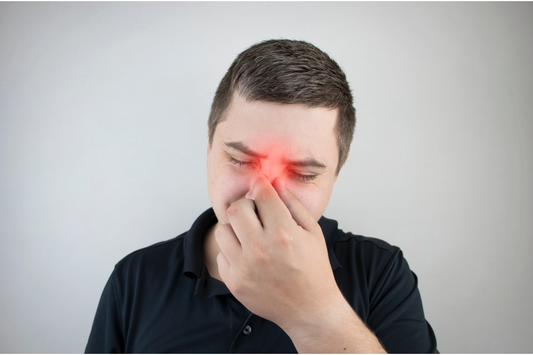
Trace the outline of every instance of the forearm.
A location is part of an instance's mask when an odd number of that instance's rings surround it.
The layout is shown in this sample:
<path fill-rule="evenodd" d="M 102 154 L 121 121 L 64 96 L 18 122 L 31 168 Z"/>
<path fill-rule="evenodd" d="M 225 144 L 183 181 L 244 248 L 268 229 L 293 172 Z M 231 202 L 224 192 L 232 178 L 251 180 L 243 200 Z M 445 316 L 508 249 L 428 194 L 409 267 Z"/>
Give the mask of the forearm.
<path fill-rule="evenodd" d="M 299 353 L 387 353 L 377 338 L 353 310 L 349 304 L 342 298 L 337 304 L 330 307 L 323 315 L 319 315 L 286 330 Z"/>

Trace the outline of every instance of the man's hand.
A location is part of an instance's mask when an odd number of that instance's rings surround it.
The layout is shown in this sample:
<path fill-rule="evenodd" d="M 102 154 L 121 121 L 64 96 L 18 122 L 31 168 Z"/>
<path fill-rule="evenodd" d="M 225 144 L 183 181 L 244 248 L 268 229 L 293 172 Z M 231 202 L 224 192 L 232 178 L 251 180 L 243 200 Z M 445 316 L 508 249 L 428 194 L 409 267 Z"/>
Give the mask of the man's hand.
<path fill-rule="evenodd" d="M 348 343 L 358 335 L 346 330 L 360 331 L 372 336 L 344 299 L 336 284 L 330 264 L 325 240 L 319 225 L 295 195 L 290 192 L 278 178 L 272 186 L 266 178 L 260 177 L 252 187 L 253 200 L 244 199 L 234 202 L 226 211 L 230 224 L 219 225 L 215 233 L 216 239 L 221 251 L 217 258 L 220 276 L 234 296 L 253 313 L 277 324 L 290 336 L 299 351 L 338 352 L 355 351 Z M 339 326 L 342 330 L 341 339 L 330 338 Z M 328 340 L 332 340 L 336 347 L 316 348 L 316 344 L 328 345 Z M 364 352 L 372 352 L 373 348 L 369 348 Z"/>
<path fill-rule="evenodd" d="M 325 303 L 339 292 L 334 279 L 329 260 L 325 241 L 320 227 L 296 196 L 286 189 L 279 179 L 275 181 L 276 191 L 266 178 L 262 177 L 253 185 L 252 192 L 253 200 L 243 199 L 232 204 L 226 212 L 230 223 L 219 226 L 215 234 L 218 243 L 222 251 L 217 258 L 220 276 L 236 298 L 255 314 L 272 321 L 282 327 L 288 323 L 296 323 L 324 309 Z"/>

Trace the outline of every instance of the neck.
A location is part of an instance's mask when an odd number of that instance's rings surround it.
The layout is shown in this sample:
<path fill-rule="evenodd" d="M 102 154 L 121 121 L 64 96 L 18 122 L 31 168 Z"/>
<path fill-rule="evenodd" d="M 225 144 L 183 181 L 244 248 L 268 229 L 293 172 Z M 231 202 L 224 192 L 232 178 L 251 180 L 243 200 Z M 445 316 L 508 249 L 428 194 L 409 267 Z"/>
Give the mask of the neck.
<path fill-rule="evenodd" d="M 220 275 L 218 271 L 217 257 L 221 250 L 218 245 L 215 238 L 215 231 L 218 226 L 218 223 L 216 223 L 208 230 L 204 239 L 203 248 L 204 261 L 210 276 L 222 282 Z"/>

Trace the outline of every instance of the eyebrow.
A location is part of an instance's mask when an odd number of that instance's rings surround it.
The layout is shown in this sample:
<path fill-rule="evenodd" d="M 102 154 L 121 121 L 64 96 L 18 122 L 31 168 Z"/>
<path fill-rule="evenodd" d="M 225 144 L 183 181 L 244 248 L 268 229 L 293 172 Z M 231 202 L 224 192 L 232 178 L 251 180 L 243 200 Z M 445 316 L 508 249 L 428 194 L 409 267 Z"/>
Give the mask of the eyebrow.
<path fill-rule="evenodd" d="M 240 142 L 224 142 L 224 144 L 228 147 L 239 151 L 247 155 L 257 158 L 263 159 L 268 157 L 268 155 L 262 155 L 256 152 L 255 152 L 248 147 L 242 142 L 238 141 Z"/>
<path fill-rule="evenodd" d="M 268 155 L 263 155 L 256 152 L 251 149 L 242 142 L 238 141 L 239 142 L 223 142 L 228 147 L 237 150 L 245 154 L 255 158 L 264 159 L 268 157 Z M 291 166 L 296 167 L 304 168 L 308 167 L 312 167 L 321 169 L 325 169 L 326 165 L 320 162 L 313 158 L 308 158 L 303 160 L 286 160 L 285 163 Z"/>
<path fill-rule="evenodd" d="M 312 167 L 317 168 L 324 169 L 327 167 L 322 163 L 313 158 L 307 158 L 307 159 L 299 161 L 286 161 L 288 165 L 301 168 Z"/>

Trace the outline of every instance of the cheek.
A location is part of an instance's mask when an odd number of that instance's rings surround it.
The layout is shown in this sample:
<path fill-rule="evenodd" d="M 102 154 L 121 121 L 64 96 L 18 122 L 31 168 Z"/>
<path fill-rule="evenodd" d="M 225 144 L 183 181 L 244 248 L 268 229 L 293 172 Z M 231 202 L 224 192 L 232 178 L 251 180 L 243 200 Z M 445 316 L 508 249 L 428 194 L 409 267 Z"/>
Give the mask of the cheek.
<path fill-rule="evenodd" d="M 246 176 L 241 176 L 234 174 L 229 174 L 223 178 L 221 182 L 221 189 L 220 193 L 224 195 L 224 202 L 227 204 L 228 208 L 230 204 L 240 199 L 244 198 L 249 190 L 250 182 L 250 178 Z"/>
<path fill-rule="evenodd" d="M 245 197 L 249 189 L 251 181 L 250 177 L 243 174 L 238 174 L 232 171 L 231 167 L 222 167 L 213 174 L 210 180 L 209 192 L 212 204 L 219 210 L 218 212 L 225 214 L 225 210 L 229 207 L 230 204 Z"/>
<path fill-rule="evenodd" d="M 314 186 L 300 187 L 296 185 L 291 186 L 291 184 L 287 185 L 287 186 L 291 191 L 300 201 L 308 211 L 309 211 L 316 221 L 321 217 L 327 205 L 327 200 L 324 204 L 324 197 L 322 191 Z"/>

